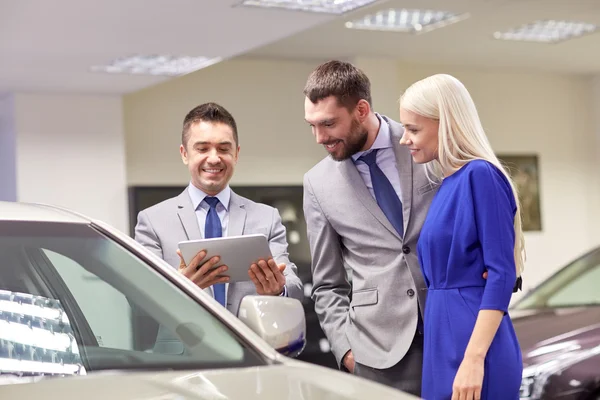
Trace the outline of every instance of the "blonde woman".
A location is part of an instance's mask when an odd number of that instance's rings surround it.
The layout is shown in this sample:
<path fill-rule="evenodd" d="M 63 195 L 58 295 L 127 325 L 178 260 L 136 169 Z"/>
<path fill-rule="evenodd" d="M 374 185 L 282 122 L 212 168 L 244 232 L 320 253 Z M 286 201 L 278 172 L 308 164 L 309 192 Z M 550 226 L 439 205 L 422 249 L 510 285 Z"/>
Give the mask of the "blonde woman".
<path fill-rule="evenodd" d="M 400 143 L 409 147 L 415 163 L 428 163 L 430 178 L 441 183 L 431 205 L 418 242 L 418 256 L 428 289 L 425 311 L 422 397 L 428 400 L 477 400 L 481 399 L 518 400 L 522 371 L 522 360 L 519 344 L 507 311 L 515 282 L 523 267 L 523 239 L 517 193 L 514 185 L 492 150 L 481 124 L 474 102 L 461 82 L 449 75 L 434 75 L 413 84 L 400 98 L 400 118 L 405 130 Z M 487 270 L 487 282 L 482 276 Z"/>

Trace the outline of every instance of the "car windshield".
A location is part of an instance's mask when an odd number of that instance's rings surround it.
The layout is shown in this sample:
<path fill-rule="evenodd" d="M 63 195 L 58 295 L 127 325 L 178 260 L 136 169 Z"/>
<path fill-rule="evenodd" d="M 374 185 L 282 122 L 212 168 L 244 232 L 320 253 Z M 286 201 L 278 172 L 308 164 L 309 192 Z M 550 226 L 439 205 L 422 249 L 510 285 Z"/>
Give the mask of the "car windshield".
<path fill-rule="evenodd" d="M 586 306 L 600 305 L 600 290 L 598 289 L 600 285 L 600 247 L 589 253 L 569 264 L 539 286 L 519 302 L 515 305 L 514 309 L 560 308 Z"/>
<path fill-rule="evenodd" d="M 1 222 L 0 227 L 0 374 L 20 374 L 31 375 L 46 374 L 71 375 L 109 369 L 198 369 L 263 365 L 266 361 L 215 317 L 171 282 L 125 248 L 91 226 L 82 224 L 39 222 Z"/>

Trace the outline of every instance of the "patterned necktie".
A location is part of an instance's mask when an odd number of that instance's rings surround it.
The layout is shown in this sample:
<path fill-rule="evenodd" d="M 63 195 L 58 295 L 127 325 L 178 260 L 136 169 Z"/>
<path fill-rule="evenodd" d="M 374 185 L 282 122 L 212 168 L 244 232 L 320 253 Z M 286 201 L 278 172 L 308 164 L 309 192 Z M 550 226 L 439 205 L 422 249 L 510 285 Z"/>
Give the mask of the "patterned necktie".
<path fill-rule="evenodd" d="M 204 201 L 210 206 L 206 219 L 205 226 L 205 238 L 211 238 L 222 237 L 222 225 L 216 210 L 216 207 L 219 203 L 219 199 L 215 197 L 205 197 Z M 214 297 L 219 303 L 226 307 L 226 298 L 225 283 L 218 283 L 213 285 Z"/>
<path fill-rule="evenodd" d="M 383 172 L 376 163 L 377 148 L 369 153 L 358 158 L 363 162 L 369 166 L 372 183 L 373 188 L 378 205 L 401 237 L 403 237 L 403 225 L 402 204 L 392 185 Z"/>

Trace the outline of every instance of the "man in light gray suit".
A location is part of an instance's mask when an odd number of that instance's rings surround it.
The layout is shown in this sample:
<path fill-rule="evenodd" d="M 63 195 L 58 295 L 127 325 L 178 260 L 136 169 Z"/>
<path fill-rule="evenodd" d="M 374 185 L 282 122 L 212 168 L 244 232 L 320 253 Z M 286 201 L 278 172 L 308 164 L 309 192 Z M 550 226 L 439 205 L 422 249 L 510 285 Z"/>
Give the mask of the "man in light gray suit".
<path fill-rule="evenodd" d="M 416 395 L 420 395 L 423 343 L 421 315 L 425 305 L 426 287 L 416 255 L 417 240 L 429 206 L 437 188 L 429 182 L 423 166 L 414 164 L 409 150 L 398 143 L 404 131 L 400 124 L 372 110 L 369 78 L 349 62 L 331 61 L 318 66 L 310 75 L 305 86 L 305 116 L 318 143 L 324 146 L 329 155 L 309 171 L 304 178 L 304 209 L 311 252 L 313 284 L 312 295 L 320 322 L 340 367 L 361 376 L 378 381 Z"/>
<path fill-rule="evenodd" d="M 301 300 L 303 296 L 303 286 L 297 275 L 297 267 L 288 259 L 286 232 L 277 209 L 239 196 L 229 188 L 229 183 L 239 156 L 239 146 L 237 126 L 233 117 L 226 109 L 216 103 L 205 103 L 191 110 L 184 119 L 180 151 L 183 162 L 188 168 L 191 176 L 190 184 L 179 196 L 167 200 L 140 212 L 135 230 L 135 239 L 174 267 L 237 315 L 242 298 L 251 294 L 287 296 Z M 206 255 L 203 250 L 186 266 L 178 248 L 178 242 L 208 237 L 231 236 L 258 233 L 267 235 L 273 259 L 260 261 L 248 267 L 249 281 L 229 283 L 226 274 L 227 266 L 211 269 L 218 261 L 218 255 L 199 265 Z"/>

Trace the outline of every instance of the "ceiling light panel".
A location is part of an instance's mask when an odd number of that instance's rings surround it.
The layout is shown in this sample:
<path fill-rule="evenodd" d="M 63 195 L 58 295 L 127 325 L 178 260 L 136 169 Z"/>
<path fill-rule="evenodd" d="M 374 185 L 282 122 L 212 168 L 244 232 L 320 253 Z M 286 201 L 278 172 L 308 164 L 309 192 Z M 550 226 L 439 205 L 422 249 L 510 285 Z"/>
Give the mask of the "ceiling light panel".
<path fill-rule="evenodd" d="M 136 55 L 129 57 L 117 59 L 107 65 L 99 65 L 90 67 L 92 72 L 99 72 L 123 74 L 145 75 L 166 76 L 177 76 L 184 75 L 203 68 L 221 61 L 221 58 L 194 57 L 187 56 L 153 55 Z"/>
<path fill-rule="evenodd" d="M 555 43 L 578 37 L 595 32 L 598 27 L 594 24 L 578 22 L 555 20 L 540 20 L 503 32 L 494 32 L 494 38 L 501 40 L 524 41 L 550 43 Z"/>
<path fill-rule="evenodd" d="M 421 33 L 430 31 L 434 29 L 440 28 L 467 18 L 470 15 L 466 13 L 460 14 L 446 11 L 410 9 L 386 9 L 353 21 L 346 22 L 345 26 L 350 29 L 356 29 L 386 31 L 414 33 Z"/>
<path fill-rule="evenodd" d="M 301 11 L 331 14 L 343 14 L 374 3 L 380 0 L 245 0 L 239 5 L 251 7 L 277 8 L 295 11 Z"/>

